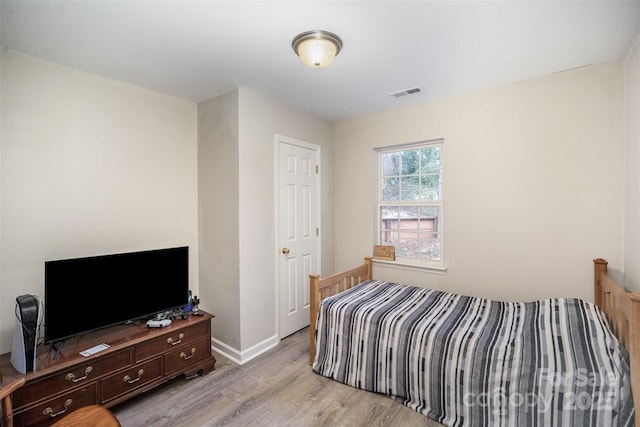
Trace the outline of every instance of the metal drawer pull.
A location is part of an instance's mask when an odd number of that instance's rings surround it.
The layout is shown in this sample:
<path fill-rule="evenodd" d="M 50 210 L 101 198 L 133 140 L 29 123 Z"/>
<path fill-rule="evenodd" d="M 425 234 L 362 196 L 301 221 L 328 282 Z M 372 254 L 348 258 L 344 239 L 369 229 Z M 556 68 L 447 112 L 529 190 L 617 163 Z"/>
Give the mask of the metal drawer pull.
<path fill-rule="evenodd" d="M 72 373 L 68 373 L 65 378 L 68 380 L 73 381 L 74 383 L 85 379 L 89 376 L 87 375 L 92 372 L 93 368 L 91 366 L 87 366 L 85 370 L 85 374 L 84 376 L 79 378 L 75 378 L 75 375 Z"/>
<path fill-rule="evenodd" d="M 191 354 L 189 355 L 188 355 L 183 352 L 180 353 L 180 357 L 184 359 L 184 360 L 188 360 L 188 359 L 192 358 L 196 351 L 196 348 L 192 348 L 191 350 Z"/>
<path fill-rule="evenodd" d="M 130 376 L 129 375 L 125 375 L 123 379 L 124 381 L 130 384 L 132 384 L 140 380 L 142 375 L 143 375 L 144 371 L 145 370 L 141 369 L 139 370 L 138 371 L 138 376 L 137 378 L 132 380 Z"/>
<path fill-rule="evenodd" d="M 64 403 L 64 409 L 58 412 L 54 412 L 52 408 L 48 407 L 43 411 L 43 415 L 46 415 L 52 418 L 62 414 L 65 413 L 72 403 L 72 399 L 66 399 Z"/>
<path fill-rule="evenodd" d="M 178 337 L 179 340 L 178 341 L 174 341 L 171 337 L 167 338 L 167 343 L 172 345 L 173 346 L 174 346 L 181 343 L 183 338 L 184 338 L 184 333 L 180 333 Z"/>

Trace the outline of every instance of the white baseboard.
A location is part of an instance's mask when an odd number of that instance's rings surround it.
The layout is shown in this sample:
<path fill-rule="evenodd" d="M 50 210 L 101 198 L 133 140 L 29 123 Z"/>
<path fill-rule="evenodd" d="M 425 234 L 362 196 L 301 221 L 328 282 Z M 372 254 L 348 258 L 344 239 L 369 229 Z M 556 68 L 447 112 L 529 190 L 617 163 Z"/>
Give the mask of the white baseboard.
<path fill-rule="evenodd" d="M 215 338 L 211 338 L 213 350 L 234 362 L 240 365 L 246 363 L 256 357 L 272 348 L 276 347 L 279 343 L 279 338 L 275 335 L 243 351 L 240 351 Z"/>

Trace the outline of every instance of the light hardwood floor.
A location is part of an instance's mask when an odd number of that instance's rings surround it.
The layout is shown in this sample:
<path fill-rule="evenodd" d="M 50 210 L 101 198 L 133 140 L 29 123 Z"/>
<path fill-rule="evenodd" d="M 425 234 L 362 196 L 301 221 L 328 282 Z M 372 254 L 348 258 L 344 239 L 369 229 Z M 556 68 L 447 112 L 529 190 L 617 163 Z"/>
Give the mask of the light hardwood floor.
<path fill-rule="evenodd" d="M 441 427 L 437 423 L 385 396 L 355 389 L 313 373 L 308 363 L 308 329 L 304 329 L 281 341 L 277 347 L 249 362 L 240 366 L 217 354 L 216 370 L 208 375 L 190 380 L 179 377 L 129 401 L 111 408 L 124 427 L 155 426 L 327 426 L 410 426 Z"/>

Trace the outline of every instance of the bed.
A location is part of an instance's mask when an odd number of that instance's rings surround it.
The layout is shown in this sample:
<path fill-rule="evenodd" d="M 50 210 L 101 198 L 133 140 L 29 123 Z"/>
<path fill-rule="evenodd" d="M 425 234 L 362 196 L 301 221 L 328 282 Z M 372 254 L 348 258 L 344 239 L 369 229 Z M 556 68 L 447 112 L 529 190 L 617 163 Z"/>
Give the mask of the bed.
<path fill-rule="evenodd" d="M 357 388 L 386 395 L 446 426 L 526 425 L 625 426 L 640 426 L 640 417 L 634 415 L 640 404 L 640 294 L 627 293 L 607 274 L 607 261 L 594 259 L 594 304 L 580 299 L 559 298 L 528 302 L 506 302 L 470 297 L 372 279 L 372 258 L 366 258 L 364 264 L 328 277 L 310 276 L 310 364 L 316 373 Z"/>

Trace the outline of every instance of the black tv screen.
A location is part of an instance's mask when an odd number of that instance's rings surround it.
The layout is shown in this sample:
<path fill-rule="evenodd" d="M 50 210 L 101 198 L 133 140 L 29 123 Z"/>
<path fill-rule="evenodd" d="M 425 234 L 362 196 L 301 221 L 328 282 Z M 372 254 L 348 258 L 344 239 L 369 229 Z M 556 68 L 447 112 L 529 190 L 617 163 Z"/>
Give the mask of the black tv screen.
<path fill-rule="evenodd" d="M 152 316 L 158 313 L 187 305 L 189 285 L 188 268 L 188 247 L 171 248 L 52 261 L 45 261 L 44 332 L 44 343 L 54 343 L 79 334 Z"/>

